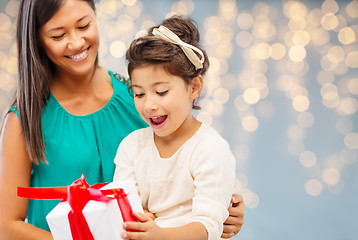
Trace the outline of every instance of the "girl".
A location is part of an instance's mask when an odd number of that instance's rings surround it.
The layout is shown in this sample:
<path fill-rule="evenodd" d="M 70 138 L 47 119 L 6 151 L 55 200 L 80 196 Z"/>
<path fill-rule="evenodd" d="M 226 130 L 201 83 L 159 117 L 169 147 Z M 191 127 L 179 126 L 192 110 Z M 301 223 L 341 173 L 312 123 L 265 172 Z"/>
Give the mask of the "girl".
<path fill-rule="evenodd" d="M 99 66 L 97 62 L 98 56 L 99 37 L 96 23 L 95 4 L 94 0 L 22 0 L 19 9 L 17 32 L 17 39 L 19 66 L 17 95 L 12 108 L 6 116 L 0 138 L 0 239 L 22 240 L 31 239 L 52 239 L 45 217 L 59 201 L 29 200 L 17 197 L 16 190 L 18 186 L 48 187 L 69 185 L 83 173 L 90 184 L 113 181 L 114 166 L 113 161 L 117 148 L 122 139 L 132 131 L 147 125 L 140 117 L 134 108 L 133 100 L 128 93 L 126 79 L 121 76 Z M 243 203 L 229 209 L 235 217 L 229 217 L 224 235 L 228 238 L 240 230 L 243 217 Z"/>
<path fill-rule="evenodd" d="M 135 214 L 140 222 L 123 224 L 126 230 L 137 230 L 124 233 L 122 237 L 129 239 L 208 239 L 212 240 L 220 238 L 223 227 L 223 223 L 228 216 L 228 208 L 235 178 L 235 160 L 230 150 L 228 143 L 208 125 L 197 120 L 192 114 L 192 109 L 197 107 L 195 103 L 203 87 L 203 76 L 210 65 L 205 50 L 200 49 L 198 30 L 190 20 L 179 17 L 173 17 L 166 20 L 159 26 L 152 28 L 147 36 L 139 38 L 133 42 L 127 52 L 128 68 L 136 108 L 142 118 L 150 127 L 135 131 L 123 140 L 119 147 L 114 161 L 117 165 L 113 181 L 132 179 L 137 184 L 143 207 L 154 214 L 155 220 L 143 214 Z"/>

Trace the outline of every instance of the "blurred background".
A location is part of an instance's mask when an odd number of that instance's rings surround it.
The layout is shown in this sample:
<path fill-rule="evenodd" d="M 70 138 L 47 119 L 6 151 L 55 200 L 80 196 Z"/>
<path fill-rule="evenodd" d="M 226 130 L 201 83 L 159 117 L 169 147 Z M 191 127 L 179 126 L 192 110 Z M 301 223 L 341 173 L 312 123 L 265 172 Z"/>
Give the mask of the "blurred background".
<path fill-rule="evenodd" d="M 233 239 L 254 240 L 272 239 L 279 240 L 358 240 L 358 112 L 358 1 L 338 0 L 285 1 L 277 0 L 219 0 L 156 0 L 97 0 L 97 16 L 101 36 L 100 65 L 127 76 L 124 56 L 126 49 L 133 39 L 144 34 L 149 27 L 160 22 L 166 17 L 176 14 L 189 16 L 196 21 L 201 32 L 202 42 L 210 57 L 211 66 L 205 78 L 205 96 L 200 103 L 202 110 L 196 113 L 201 120 L 209 123 L 229 142 L 237 160 L 237 170 L 236 191 L 242 194 L 246 204 L 245 221 L 242 231 Z M 15 37 L 18 0 L 0 0 L 0 113 L 2 118 L 7 111 L 16 87 L 17 69 L 17 58 Z"/>

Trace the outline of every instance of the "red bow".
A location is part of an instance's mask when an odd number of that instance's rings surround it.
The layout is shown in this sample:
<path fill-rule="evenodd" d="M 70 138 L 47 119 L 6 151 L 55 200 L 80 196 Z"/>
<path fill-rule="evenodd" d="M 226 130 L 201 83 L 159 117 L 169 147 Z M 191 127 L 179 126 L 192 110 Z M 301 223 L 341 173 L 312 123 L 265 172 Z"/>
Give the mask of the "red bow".
<path fill-rule="evenodd" d="M 83 209 L 89 200 L 101 201 L 102 202 L 107 202 L 113 199 L 117 199 L 118 205 L 121 211 L 123 220 L 124 222 L 131 221 L 136 221 L 132 214 L 132 210 L 127 195 L 122 188 L 103 190 L 98 190 L 108 183 L 99 183 L 91 186 L 87 183 L 83 174 L 82 174 L 81 178 L 77 180 L 67 187 L 47 187 L 49 188 L 42 187 L 38 188 L 34 187 L 18 187 L 17 196 L 32 199 L 63 199 L 63 201 L 67 201 L 71 208 L 71 210 L 68 214 L 69 223 L 73 240 L 94 240 L 93 236 L 90 230 L 86 220 L 82 212 Z M 105 196 L 107 195 L 112 195 L 115 197 Z"/>

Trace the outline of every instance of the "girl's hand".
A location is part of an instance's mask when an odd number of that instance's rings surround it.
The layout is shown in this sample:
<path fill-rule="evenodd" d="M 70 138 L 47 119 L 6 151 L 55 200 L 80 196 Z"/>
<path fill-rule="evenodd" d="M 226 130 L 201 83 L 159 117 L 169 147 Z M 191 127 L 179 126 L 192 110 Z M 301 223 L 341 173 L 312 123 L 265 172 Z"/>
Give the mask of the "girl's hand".
<path fill-rule="evenodd" d="M 224 238 L 230 238 L 234 236 L 241 230 L 244 220 L 244 211 L 245 207 L 242 196 L 238 194 L 233 194 L 231 201 L 232 205 L 232 206 L 228 208 L 229 212 L 229 216 L 226 220 L 224 224 L 223 233 L 221 237 Z"/>
<path fill-rule="evenodd" d="M 144 210 L 144 214 L 153 220 L 157 219 L 156 218 L 156 215 L 153 213 L 145 209 Z"/>
<path fill-rule="evenodd" d="M 139 222 L 127 222 L 123 223 L 123 228 L 128 231 L 123 233 L 122 233 L 121 237 L 124 239 L 129 239 L 134 240 L 138 239 L 143 240 L 153 240 L 151 239 L 160 240 L 165 240 L 164 232 L 162 228 L 161 228 L 155 223 L 153 219 L 145 214 L 139 213 L 134 213 L 132 214 L 136 217 Z M 130 232 L 127 230 L 132 230 L 135 232 Z"/>

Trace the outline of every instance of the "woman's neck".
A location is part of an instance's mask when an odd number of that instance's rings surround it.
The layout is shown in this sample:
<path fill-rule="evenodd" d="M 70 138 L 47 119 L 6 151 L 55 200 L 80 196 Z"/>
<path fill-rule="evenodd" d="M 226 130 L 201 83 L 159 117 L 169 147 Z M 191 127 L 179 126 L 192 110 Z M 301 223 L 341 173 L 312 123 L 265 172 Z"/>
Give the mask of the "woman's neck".
<path fill-rule="evenodd" d="M 102 68 L 98 67 L 93 73 L 85 76 L 79 76 L 61 75 L 56 78 L 51 87 L 51 93 L 65 110 L 73 115 L 82 116 L 90 114 L 99 110 L 105 106 L 111 98 L 113 94 L 113 89 L 111 84 L 108 80 L 108 72 Z"/>
<path fill-rule="evenodd" d="M 93 90 L 98 82 L 100 78 L 101 73 L 103 69 L 99 67 L 95 67 L 92 71 L 85 75 L 76 75 L 66 72 L 67 73 L 60 72 L 56 75 L 52 84 L 51 85 L 51 91 L 55 96 L 58 95 L 58 98 L 64 98 L 72 96 L 70 95 L 76 96 L 84 94 L 87 94 Z"/>

